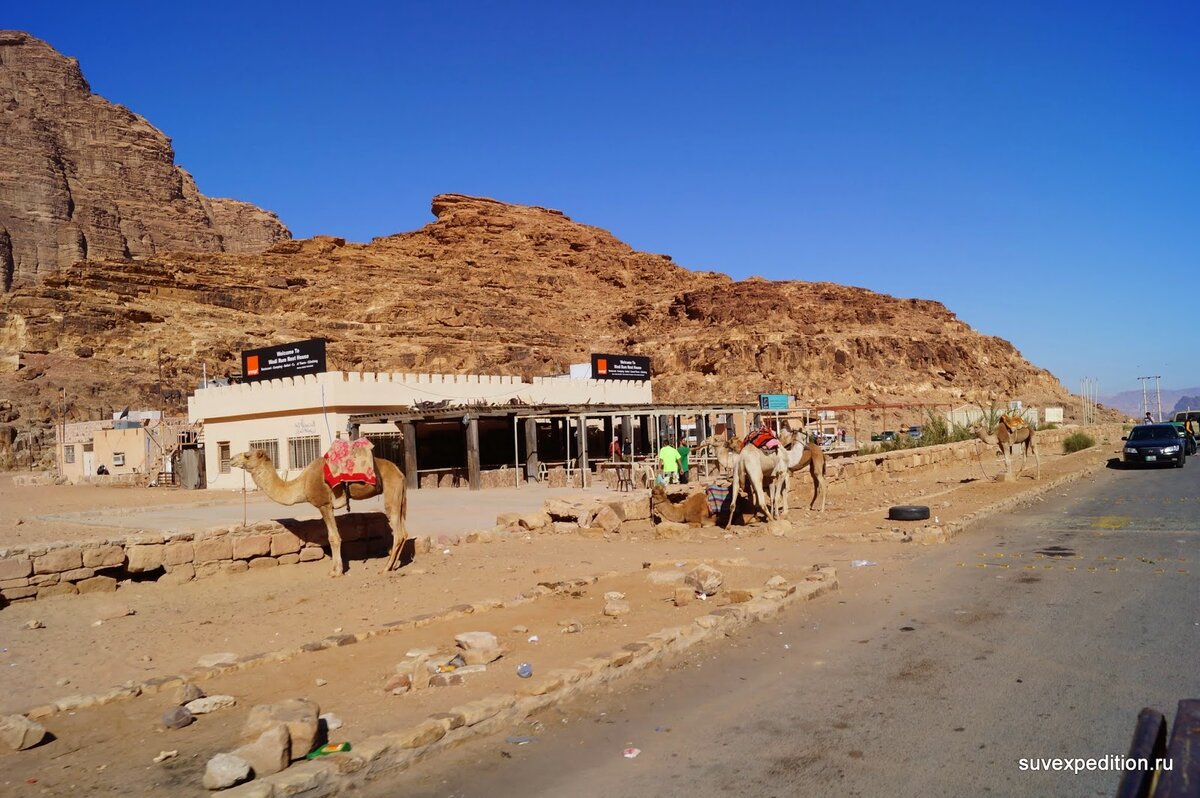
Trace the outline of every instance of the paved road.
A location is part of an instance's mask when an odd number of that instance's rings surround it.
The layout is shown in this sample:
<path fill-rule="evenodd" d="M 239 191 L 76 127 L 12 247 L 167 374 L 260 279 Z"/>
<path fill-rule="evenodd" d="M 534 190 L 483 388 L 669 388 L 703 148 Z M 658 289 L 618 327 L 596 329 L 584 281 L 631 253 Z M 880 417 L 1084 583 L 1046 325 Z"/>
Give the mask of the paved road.
<path fill-rule="evenodd" d="M 1144 705 L 1171 711 L 1179 698 L 1200 697 L 1200 467 L 1199 460 L 1182 470 L 1104 471 L 1096 479 L 981 527 L 947 545 L 928 549 L 878 548 L 877 567 L 843 568 L 842 591 L 686 658 L 633 684 L 558 708 L 509 733 L 537 735 L 537 742 L 517 747 L 500 737 L 473 743 L 364 791 L 365 796 L 688 796 L 906 795 L 1108 796 L 1120 778 L 1113 772 L 1051 773 L 1020 771 L 1021 757 L 1099 757 L 1125 754 L 1137 713 Z M 629 745 L 642 750 L 634 760 L 621 756 Z"/>

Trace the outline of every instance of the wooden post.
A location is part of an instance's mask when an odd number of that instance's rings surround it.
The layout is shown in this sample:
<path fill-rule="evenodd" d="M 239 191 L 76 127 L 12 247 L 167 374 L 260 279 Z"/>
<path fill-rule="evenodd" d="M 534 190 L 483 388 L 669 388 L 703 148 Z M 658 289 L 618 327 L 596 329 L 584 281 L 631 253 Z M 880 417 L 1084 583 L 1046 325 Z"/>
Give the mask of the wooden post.
<path fill-rule="evenodd" d="M 467 462 L 469 489 L 474 491 L 481 489 L 480 470 L 479 442 L 478 417 L 468 415 L 466 435 Z"/>
<path fill-rule="evenodd" d="M 404 421 L 401 425 L 404 448 L 404 471 L 408 489 L 419 489 L 419 480 L 416 447 L 417 439 L 416 426 L 413 421 Z"/>
<path fill-rule="evenodd" d="M 525 468 L 527 480 L 538 480 L 539 461 L 538 454 L 537 421 L 533 418 L 525 418 L 524 423 L 524 430 L 526 451 Z"/>
<path fill-rule="evenodd" d="M 588 463 L 586 418 L 583 414 L 578 417 L 578 425 L 576 429 L 578 457 L 577 462 L 580 475 L 580 487 L 585 489 L 588 485 L 587 477 L 589 470 Z"/>

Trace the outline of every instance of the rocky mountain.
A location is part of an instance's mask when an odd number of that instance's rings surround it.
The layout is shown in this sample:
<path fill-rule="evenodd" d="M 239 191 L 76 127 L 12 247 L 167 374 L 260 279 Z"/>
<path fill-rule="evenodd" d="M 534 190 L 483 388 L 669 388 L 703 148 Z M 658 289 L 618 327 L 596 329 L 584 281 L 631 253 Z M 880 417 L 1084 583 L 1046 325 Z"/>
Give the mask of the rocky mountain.
<path fill-rule="evenodd" d="M 41 425 L 59 417 L 84 418 L 126 406 L 182 408 L 204 365 L 210 376 L 238 370 L 241 349 L 313 337 L 327 337 L 331 369 L 543 375 L 560 373 L 598 350 L 651 356 L 656 398 L 661 401 L 753 401 L 759 392 L 788 392 L 816 404 L 956 403 L 1014 400 L 1072 408 L 1067 391 L 1051 374 L 1028 363 L 1007 341 L 977 333 L 938 302 L 889 296 L 834 284 L 753 279 L 737 283 L 721 273 L 689 271 L 665 256 L 636 251 L 604 230 L 574 222 L 561 212 L 459 195 L 440 195 L 431 204 L 437 220 L 416 231 L 355 244 L 328 237 L 278 242 L 262 254 L 160 253 L 126 260 L 88 259 L 0 297 L 0 350 L 22 353 L 23 369 L 0 374 L 0 397 L 10 397 L 18 417 Z"/>
<path fill-rule="evenodd" d="M 177 251 L 252 253 L 292 236 L 275 215 L 244 202 L 203 197 L 191 176 L 176 164 L 170 140 L 140 116 L 91 92 L 76 60 L 64 56 L 42 41 L 20 31 L 0 31 L 0 289 L 35 281 L 84 260 L 112 260 Z"/>

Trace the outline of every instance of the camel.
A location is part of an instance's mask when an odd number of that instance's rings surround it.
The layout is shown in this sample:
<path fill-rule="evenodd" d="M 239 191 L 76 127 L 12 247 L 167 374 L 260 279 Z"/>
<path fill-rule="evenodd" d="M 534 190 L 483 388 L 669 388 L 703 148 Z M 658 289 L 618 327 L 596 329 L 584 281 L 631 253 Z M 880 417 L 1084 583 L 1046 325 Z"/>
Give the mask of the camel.
<path fill-rule="evenodd" d="M 753 446 L 744 446 L 735 461 L 731 509 L 735 508 L 743 478 L 749 483 L 747 494 L 769 521 L 789 513 L 786 483 L 790 482 L 790 472 L 808 468 L 814 485 L 814 493 L 808 509 L 813 510 L 820 498 L 820 513 L 825 510 L 826 470 L 826 454 L 815 444 L 805 442 L 803 438 L 784 429 L 781 433 L 781 444 L 778 455 L 771 455 Z M 767 503 L 764 483 L 771 488 L 771 503 Z M 732 510 L 725 528 L 731 526 Z"/>
<path fill-rule="evenodd" d="M 345 569 L 341 554 L 341 540 L 333 510 L 347 507 L 348 499 L 345 484 L 332 489 L 324 480 L 324 458 L 318 458 L 311 463 L 294 479 L 285 481 L 280 478 L 267 454 L 260 450 L 253 449 L 231 457 L 230 464 L 246 470 L 257 486 L 276 502 L 288 506 L 308 502 L 319 511 L 327 529 L 333 563 L 332 577 L 344 575 Z M 394 568 L 400 556 L 401 549 L 407 537 L 405 522 L 407 509 L 406 482 L 403 472 L 392 462 L 376 457 L 374 461 L 377 484 L 353 483 L 349 485 L 349 497 L 360 501 L 383 493 L 386 513 L 392 532 L 393 540 L 385 573 Z"/>
<path fill-rule="evenodd" d="M 1029 452 L 1035 457 L 1036 471 L 1034 479 L 1040 479 L 1040 460 L 1034 438 L 1035 432 L 1032 427 L 1024 425 L 1014 427 L 1007 417 L 1002 416 L 994 434 L 987 434 L 981 425 L 973 426 L 972 431 L 979 440 L 990 446 L 997 446 L 1005 461 L 1005 473 L 1011 475 L 1011 448 L 1017 444 L 1023 444 L 1022 463 L 1018 476 L 1024 470 Z"/>
<path fill-rule="evenodd" d="M 714 526 L 718 523 L 709 508 L 704 491 L 692 492 L 683 501 L 678 503 L 672 502 L 661 485 L 656 484 L 652 490 L 652 505 L 654 510 L 663 520 L 687 524 L 694 527 Z"/>
<path fill-rule="evenodd" d="M 725 435 L 719 435 L 713 434 L 700 443 L 693 452 L 693 455 L 698 457 L 701 452 L 707 449 L 715 450 L 720 473 L 730 472 L 738 452 L 731 443 L 730 439 Z"/>

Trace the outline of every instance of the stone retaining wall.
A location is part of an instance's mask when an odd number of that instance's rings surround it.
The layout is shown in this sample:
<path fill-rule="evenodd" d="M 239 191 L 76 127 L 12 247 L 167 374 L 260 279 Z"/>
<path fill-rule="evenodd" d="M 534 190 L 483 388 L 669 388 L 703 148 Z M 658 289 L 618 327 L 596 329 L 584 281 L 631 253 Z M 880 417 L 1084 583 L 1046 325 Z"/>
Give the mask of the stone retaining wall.
<path fill-rule="evenodd" d="M 43 544 L 0 549 L 0 607 L 13 602 L 60 595 L 115 590 L 120 579 L 144 579 L 176 584 L 221 573 L 233 573 L 323 559 L 328 536 L 321 520 L 303 521 L 263 521 L 248 527 L 215 528 L 198 532 L 135 533 L 119 538 Z M 383 513 L 354 513 L 337 519 L 345 556 L 350 559 L 387 555 L 391 541 L 391 530 Z M 415 538 L 412 544 L 418 554 L 429 550 L 429 538 Z"/>

